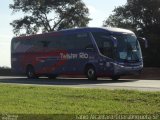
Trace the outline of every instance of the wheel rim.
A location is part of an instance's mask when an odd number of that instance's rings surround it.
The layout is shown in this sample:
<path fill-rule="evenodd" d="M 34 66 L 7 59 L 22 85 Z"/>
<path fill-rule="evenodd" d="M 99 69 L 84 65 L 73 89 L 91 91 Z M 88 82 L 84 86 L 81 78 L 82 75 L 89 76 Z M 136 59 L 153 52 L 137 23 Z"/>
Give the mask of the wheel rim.
<path fill-rule="evenodd" d="M 33 77 L 33 73 L 30 69 L 28 72 L 28 75 L 29 77 Z"/>
<path fill-rule="evenodd" d="M 94 70 L 90 68 L 87 73 L 89 78 L 93 78 L 95 74 L 95 71 Z"/>
<path fill-rule="evenodd" d="M 29 67 L 27 71 L 27 74 L 28 78 L 33 78 L 35 74 L 34 71 L 35 70 L 31 67 Z"/>

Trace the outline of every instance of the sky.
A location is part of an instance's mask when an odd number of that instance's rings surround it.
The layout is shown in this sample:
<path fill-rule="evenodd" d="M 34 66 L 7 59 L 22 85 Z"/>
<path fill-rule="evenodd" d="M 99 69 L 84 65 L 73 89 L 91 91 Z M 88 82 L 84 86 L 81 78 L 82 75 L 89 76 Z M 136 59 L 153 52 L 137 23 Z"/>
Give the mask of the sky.
<path fill-rule="evenodd" d="M 12 14 L 12 10 L 10 9 L 9 8 L 9 4 L 12 4 L 13 2 L 13 0 L 3 0 L 3 3 L 1 0 L 0 7 L 0 17 L 1 15 L 0 24 L 0 66 L 3 67 L 1 66 L 11 67 L 10 58 L 10 46 L 11 40 L 14 36 L 12 29 L 13 31 L 13 29 L 11 25 L 10 24 L 13 20 L 18 19 L 19 19 L 21 15 L 19 14 Z M 89 24 L 88 26 L 91 27 L 100 27 L 103 25 L 103 21 L 107 19 L 107 17 L 111 14 L 115 7 L 122 5 L 123 5 L 128 1 L 126 0 L 82 0 L 86 5 L 89 8 L 90 16 L 89 16 L 92 20 Z"/>

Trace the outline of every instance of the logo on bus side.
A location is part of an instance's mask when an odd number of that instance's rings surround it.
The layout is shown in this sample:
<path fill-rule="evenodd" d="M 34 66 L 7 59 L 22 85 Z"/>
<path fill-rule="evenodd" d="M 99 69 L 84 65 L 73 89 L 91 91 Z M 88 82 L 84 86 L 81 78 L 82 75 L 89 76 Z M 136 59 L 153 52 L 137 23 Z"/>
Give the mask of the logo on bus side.
<path fill-rule="evenodd" d="M 80 52 L 82 53 L 76 54 L 71 53 L 63 54 L 65 53 L 60 53 L 60 58 L 63 59 L 69 59 L 67 60 L 72 59 L 88 59 L 89 57 L 90 56 L 86 53 Z"/>
<path fill-rule="evenodd" d="M 88 59 L 89 57 L 90 56 L 86 53 L 79 53 L 79 58 L 82 59 Z"/>

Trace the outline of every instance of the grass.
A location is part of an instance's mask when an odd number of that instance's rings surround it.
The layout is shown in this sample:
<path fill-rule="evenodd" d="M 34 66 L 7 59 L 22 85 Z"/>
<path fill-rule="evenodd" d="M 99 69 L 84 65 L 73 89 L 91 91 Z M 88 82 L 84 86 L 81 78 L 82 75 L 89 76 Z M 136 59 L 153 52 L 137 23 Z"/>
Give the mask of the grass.
<path fill-rule="evenodd" d="M 160 113 L 160 92 L 145 92 L 125 90 L 113 90 L 97 89 L 63 88 L 65 87 L 59 88 L 61 87 L 46 87 L 30 86 L 10 85 L 0 85 L 0 113 L 5 114 L 155 114 Z"/>

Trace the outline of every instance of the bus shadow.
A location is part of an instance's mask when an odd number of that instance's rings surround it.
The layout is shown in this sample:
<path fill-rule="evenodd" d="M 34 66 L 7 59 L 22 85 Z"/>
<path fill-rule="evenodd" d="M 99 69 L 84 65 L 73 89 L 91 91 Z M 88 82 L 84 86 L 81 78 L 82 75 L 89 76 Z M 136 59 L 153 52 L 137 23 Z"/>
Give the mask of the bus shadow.
<path fill-rule="evenodd" d="M 18 77 L 15 77 L 11 78 L 0 78 L 0 83 L 13 84 L 22 84 L 37 85 L 51 85 L 55 86 L 54 85 L 58 86 L 65 85 L 63 86 L 76 85 L 84 85 L 105 84 L 116 83 L 120 83 L 135 82 L 139 80 L 134 79 L 128 80 L 130 79 L 121 79 L 117 81 L 113 81 L 110 79 L 101 79 L 101 78 L 95 81 L 90 80 L 83 78 L 62 78 L 52 79 L 44 78 L 34 79 L 30 79 Z"/>

